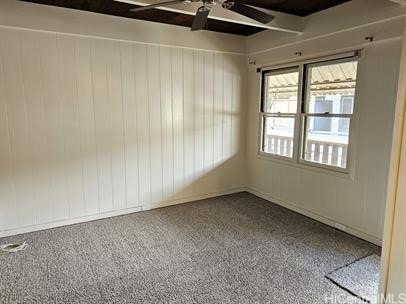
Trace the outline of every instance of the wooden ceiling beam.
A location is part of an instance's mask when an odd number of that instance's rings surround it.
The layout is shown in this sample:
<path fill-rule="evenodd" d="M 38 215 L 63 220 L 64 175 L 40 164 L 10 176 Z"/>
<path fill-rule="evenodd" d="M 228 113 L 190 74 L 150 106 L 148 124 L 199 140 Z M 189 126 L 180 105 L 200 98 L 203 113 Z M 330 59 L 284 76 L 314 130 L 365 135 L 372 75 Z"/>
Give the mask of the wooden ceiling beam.
<path fill-rule="evenodd" d="M 229 22 L 278 31 L 300 34 L 302 33 L 305 25 L 305 18 L 280 12 L 268 10 L 261 8 L 257 8 L 275 16 L 274 20 L 267 24 L 263 24 L 251 19 L 228 10 L 222 8 L 220 4 L 217 5 L 211 10 L 209 18 Z M 202 4 L 201 2 L 189 3 L 181 3 L 168 6 L 157 7 L 160 9 L 173 12 L 191 15 L 195 15 L 197 10 Z M 155 4 L 163 1 L 161 0 L 114 0 L 120 2 L 143 6 Z"/>

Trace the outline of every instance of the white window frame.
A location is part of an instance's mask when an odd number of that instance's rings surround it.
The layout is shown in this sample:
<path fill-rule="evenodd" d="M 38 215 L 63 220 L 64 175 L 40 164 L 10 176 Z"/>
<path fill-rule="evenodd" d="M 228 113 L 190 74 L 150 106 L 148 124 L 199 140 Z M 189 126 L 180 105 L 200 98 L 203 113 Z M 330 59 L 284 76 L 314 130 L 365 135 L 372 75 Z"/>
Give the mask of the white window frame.
<path fill-rule="evenodd" d="M 361 51 L 357 50 L 352 52 L 315 59 L 272 66 L 263 68 L 258 70 L 261 74 L 261 81 L 259 107 L 259 129 L 258 152 L 258 157 L 263 159 L 270 160 L 320 172 L 335 175 L 346 178 L 354 179 L 356 145 L 355 145 L 358 126 L 358 113 L 360 105 L 359 92 Z M 269 153 L 263 151 L 264 129 L 265 116 L 274 116 L 276 115 L 263 112 L 265 75 L 277 70 L 283 70 L 296 69 L 299 67 L 298 101 L 297 105 L 298 109 L 295 115 L 295 123 L 293 143 L 293 157 L 291 158 Z M 307 80 L 305 76 L 306 66 L 328 65 L 328 64 L 354 61 L 358 61 L 357 75 L 354 99 L 354 105 L 353 114 L 314 114 L 306 113 L 305 108 L 308 102 L 306 99 Z M 347 167 L 343 168 L 309 161 L 303 159 L 304 147 L 305 125 L 305 118 L 313 116 L 321 117 L 324 115 L 327 117 L 346 117 L 350 118 L 349 140 L 347 151 Z"/>

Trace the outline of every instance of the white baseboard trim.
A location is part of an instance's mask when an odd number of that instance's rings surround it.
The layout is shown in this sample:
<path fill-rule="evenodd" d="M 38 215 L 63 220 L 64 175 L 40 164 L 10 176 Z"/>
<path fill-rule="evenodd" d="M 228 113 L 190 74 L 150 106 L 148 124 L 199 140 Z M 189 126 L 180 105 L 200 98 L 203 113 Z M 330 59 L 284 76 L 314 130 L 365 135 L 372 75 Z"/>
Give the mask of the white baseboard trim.
<path fill-rule="evenodd" d="M 25 233 L 54 228 L 70 225 L 86 222 L 117 216 L 123 215 L 136 212 L 142 211 L 142 206 L 137 206 L 129 208 L 114 211 L 106 212 L 88 216 L 84 216 L 76 218 L 57 221 L 32 225 L 8 230 L 4 230 L 0 232 L 0 237 L 4 237 L 16 235 Z"/>
<path fill-rule="evenodd" d="M 247 191 L 247 188 L 242 186 L 243 187 L 239 187 L 226 190 L 199 195 L 195 196 L 191 196 L 182 198 L 159 202 L 151 204 L 151 209 L 166 207 L 168 206 L 180 204 L 187 203 L 204 199 L 216 197 L 224 195 L 232 194 Z"/>
<path fill-rule="evenodd" d="M 38 224 L 6 230 L 0 231 L 0 238 L 10 236 L 42 230 L 60 227 L 75 224 L 97 220 L 111 217 L 129 214 L 142 211 L 174 205 L 220 196 L 230 194 L 246 191 L 246 187 L 240 187 L 236 188 L 228 189 L 227 190 L 182 198 L 160 202 L 154 203 L 149 206 L 151 207 L 143 206 L 136 206 L 129 208 L 97 214 L 88 216 L 84 216 L 76 218 Z"/>
<path fill-rule="evenodd" d="M 251 187 L 246 187 L 246 191 L 250 193 L 266 200 L 303 215 L 330 226 L 334 227 L 338 224 L 341 224 L 332 219 L 325 217 L 302 208 L 295 205 L 294 204 L 277 199 L 261 191 L 255 189 Z M 376 237 L 368 234 L 357 229 L 349 226 L 345 225 L 346 228 L 344 232 L 352 235 L 372 243 L 379 246 L 382 246 L 382 239 Z"/>

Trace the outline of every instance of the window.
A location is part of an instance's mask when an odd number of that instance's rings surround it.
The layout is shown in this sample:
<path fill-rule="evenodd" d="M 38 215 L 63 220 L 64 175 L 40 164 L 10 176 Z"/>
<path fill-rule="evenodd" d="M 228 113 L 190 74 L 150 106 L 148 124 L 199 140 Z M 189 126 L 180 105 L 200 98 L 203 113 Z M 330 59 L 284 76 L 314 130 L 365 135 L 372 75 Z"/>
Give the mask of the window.
<path fill-rule="evenodd" d="M 299 68 L 286 69 L 268 72 L 263 74 L 263 99 L 261 107 L 262 121 L 262 151 L 266 153 L 286 158 L 293 158 L 294 143 L 293 142 L 295 130 L 295 122 L 297 117 L 298 109 L 299 79 Z"/>
<path fill-rule="evenodd" d="M 299 163 L 348 172 L 349 142 L 354 108 L 358 59 L 354 56 L 348 58 L 314 63 L 304 63 L 292 68 L 263 71 L 263 84 L 261 110 L 262 127 L 260 152 L 268 155 L 285 158 Z"/>

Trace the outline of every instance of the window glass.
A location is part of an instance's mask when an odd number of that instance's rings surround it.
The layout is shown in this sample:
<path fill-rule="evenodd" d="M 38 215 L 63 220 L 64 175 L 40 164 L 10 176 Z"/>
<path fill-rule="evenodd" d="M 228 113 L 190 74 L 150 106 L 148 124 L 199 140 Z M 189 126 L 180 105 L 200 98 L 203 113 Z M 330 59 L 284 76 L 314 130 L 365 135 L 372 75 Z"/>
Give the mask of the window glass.
<path fill-rule="evenodd" d="M 308 94 L 307 101 L 308 105 L 307 110 L 308 113 L 318 113 L 320 114 L 328 112 L 331 114 L 353 114 L 353 103 L 355 91 L 357 68 L 357 61 L 352 61 L 342 63 L 319 66 L 310 66 L 308 69 Z M 343 106 L 342 100 L 344 100 L 345 106 Z M 329 104 L 324 105 L 322 101 Z"/>
<path fill-rule="evenodd" d="M 307 161 L 314 162 L 331 166 L 346 168 L 347 160 L 349 136 L 348 132 L 341 134 L 333 131 L 321 133 L 317 130 L 314 129 L 318 120 L 322 124 L 331 126 L 331 129 L 335 129 L 343 120 L 349 126 L 350 122 L 350 118 L 328 117 L 307 117 L 305 124 L 306 125 L 304 141 L 304 159 Z"/>
<path fill-rule="evenodd" d="M 285 157 L 293 157 L 293 145 L 294 129 L 295 119 L 292 117 L 264 117 L 264 125 L 263 152 L 269 153 Z"/>
<path fill-rule="evenodd" d="M 319 113 L 331 113 L 333 106 L 333 101 L 331 100 L 325 100 L 324 96 L 319 96 L 315 98 L 315 107 L 314 105 L 315 110 Z M 331 130 L 332 125 L 331 124 L 331 120 L 327 120 L 322 118 L 315 117 L 314 120 L 313 131 L 316 132 L 330 132 Z"/>
<path fill-rule="evenodd" d="M 263 111 L 269 113 L 297 113 L 298 91 L 299 72 L 295 71 L 289 70 L 285 72 L 281 71 L 274 73 L 266 74 L 265 79 L 264 103 L 264 107 Z"/>

